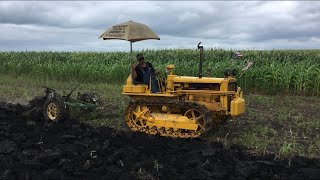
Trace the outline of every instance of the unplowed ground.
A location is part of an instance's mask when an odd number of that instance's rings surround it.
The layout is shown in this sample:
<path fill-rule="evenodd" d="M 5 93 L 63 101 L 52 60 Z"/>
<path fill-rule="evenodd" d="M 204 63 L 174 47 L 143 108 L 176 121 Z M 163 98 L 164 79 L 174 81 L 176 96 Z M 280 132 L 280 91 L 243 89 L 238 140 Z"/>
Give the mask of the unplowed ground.
<path fill-rule="evenodd" d="M 0 179 L 91 179 L 212 179 L 320 179 L 320 159 L 308 159 L 301 157 L 295 157 L 291 159 L 277 159 L 272 155 L 258 156 L 248 153 L 244 147 L 234 146 L 226 148 L 220 143 L 207 142 L 202 139 L 174 139 L 151 136 L 129 132 L 118 132 L 108 127 L 95 127 L 85 124 L 81 124 L 77 119 L 69 119 L 65 122 L 44 127 L 41 118 L 36 116 L 24 117 L 25 107 L 18 105 L 0 103 Z"/>

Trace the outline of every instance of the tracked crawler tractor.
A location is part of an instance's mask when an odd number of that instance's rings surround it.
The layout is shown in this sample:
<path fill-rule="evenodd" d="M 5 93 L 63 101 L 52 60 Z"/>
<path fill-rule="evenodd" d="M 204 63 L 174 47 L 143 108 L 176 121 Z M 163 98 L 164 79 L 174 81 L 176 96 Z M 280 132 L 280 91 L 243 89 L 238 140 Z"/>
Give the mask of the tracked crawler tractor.
<path fill-rule="evenodd" d="M 203 49 L 199 42 L 198 47 L 200 54 L 199 73 L 198 77 L 178 76 L 173 73 L 174 65 L 166 65 L 168 75 L 163 79 L 158 77 L 158 85 L 161 92 L 155 93 L 151 93 L 151 81 L 149 85 L 143 84 L 134 84 L 131 75 L 127 79 L 126 83 L 123 87 L 123 94 L 132 97 L 131 101 L 126 110 L 125 115 L 125 119 L 128 127 L 134 131 L 142 132 L 147 134 L 183 138 L 193 138 L 198 137 L 222 122 L 229 118 L 238 116 L 244 112 L 245 108 L 245 101 L 242 97 L 242 91 L 237 85 L 235 70 L 226 70 L 223 78 L 202 77 L 202 62 L 204 58 Z"/>

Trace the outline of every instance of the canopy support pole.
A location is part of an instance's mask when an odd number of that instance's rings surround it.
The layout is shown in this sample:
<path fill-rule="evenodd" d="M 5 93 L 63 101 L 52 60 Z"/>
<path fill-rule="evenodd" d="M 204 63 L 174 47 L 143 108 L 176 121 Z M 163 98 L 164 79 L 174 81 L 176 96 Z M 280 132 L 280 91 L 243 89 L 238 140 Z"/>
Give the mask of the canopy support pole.
<path fill-rule="evenodd" d="M 132 61 L 132 56 L 133 58 L 132 53 L 132 41 L 130 41 L 130 58 L 129 56 L 130 62 L 129 60 L 130 64 L 130 71 L 129 71 L 132 76 L 132 64 L 133 66 Z"/>

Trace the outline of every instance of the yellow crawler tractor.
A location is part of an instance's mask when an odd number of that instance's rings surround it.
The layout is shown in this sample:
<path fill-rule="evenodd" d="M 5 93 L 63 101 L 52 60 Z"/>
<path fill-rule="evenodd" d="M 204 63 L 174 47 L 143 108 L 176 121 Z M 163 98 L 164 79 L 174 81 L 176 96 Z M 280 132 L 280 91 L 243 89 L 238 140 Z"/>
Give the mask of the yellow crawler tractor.
<path fill-rule="evenodd" d="M 167 65 L 166 67 L 168 74 L 165 79 L 159 79 L 160 92 L 152 93 L 151 89 L 152 83 L 146 84 L 134 84 L 131 75 L 127 79 L 126 83 L 123 87 L 123 94 L 131 97 L 131 101 L 128 106 L 125 113 L 125 119 L 128 126 L 131 130 L 153 135 L 183 138 L 196 138 L 203 134 L 230 117 L 237 117 L 245 111 L 245 101 L 242 97 L 242 90 L 237 86 L 237 82 L 235 77 L 236 71 L 226 70 L 223 78 L 202 77 L 203 46 L 199 46 L 201 42 L 197 45 L 200 50 L 199 77 L 178 76 L 173 73 L 174 65 Z"/>

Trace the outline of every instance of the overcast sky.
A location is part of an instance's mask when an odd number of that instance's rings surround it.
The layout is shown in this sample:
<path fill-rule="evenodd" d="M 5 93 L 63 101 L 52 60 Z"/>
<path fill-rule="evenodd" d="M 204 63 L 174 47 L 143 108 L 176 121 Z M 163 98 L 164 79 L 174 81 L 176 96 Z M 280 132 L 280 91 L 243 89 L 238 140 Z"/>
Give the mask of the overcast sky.
<path fill-rule="evenodd" d="M 129 51 L 130 47 L 129 42 L 120 40 L 105 41 L 97 38 L 106 30 L 116 24 L 131 20 L 146 24 L 158 34 L 161 40 L 149 40 L 133 43 L 133 50 L 152 49 L 183 48 L 195 48 L 200 40 L 206 48 L 243 49 L 320 49 L 320 2 L 314 1 L 289 1 L 285 2 L 279 1 L 258 2 L 250 1 L 201 1 L 102 1 L 92 2 L 80 1 L 74 2 L 54 1 L 50 2 L 46 1 L 37 2 L 27 1 L 22 2 L 12 1 L 0 1 L 0 51 L 23 51 L 27 50 L 46 51 Z"/>

